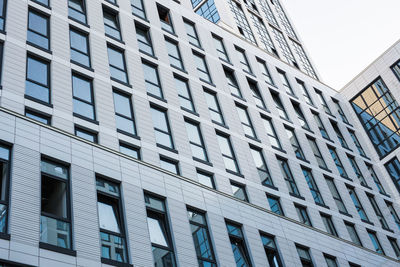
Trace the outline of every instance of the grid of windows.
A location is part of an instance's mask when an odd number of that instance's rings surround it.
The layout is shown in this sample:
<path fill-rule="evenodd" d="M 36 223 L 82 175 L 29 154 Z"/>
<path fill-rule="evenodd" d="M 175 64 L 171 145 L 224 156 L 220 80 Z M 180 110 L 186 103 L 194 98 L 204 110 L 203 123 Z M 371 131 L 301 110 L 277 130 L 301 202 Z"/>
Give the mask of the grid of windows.
<path fill-rule="evenodd" d="M 287 34 L 292 38 L 297 40 L 297 37 L 291 24 L 278 0 L 271 0 L 272 3 L 275 7 L 275 11 L 276 9 L 279 18 Z"/>
<path fill-rule="evenodd" d="M 220 17 L 214 1 L 215 0 L 206 0 L 196 11 L 197 14 L 214 23 L 217 23 L 220 19 Z"/>
<path fill-rule="evenodd" d="M 256 29 L 264 49 L 276 56 L 278 56 L 278 54 L 271 38 L 268 32 L 266 27 L 263 22 L 261 18 L 254 14 L 250 13 L 253 24 Z"/>
<path fill-rule="evenodd" d="M 266 0 L 260 0 L 259 2 L 261 6 L 261 10 L 262 10 L 265 16 L 265 17 L 268 21 L 270 23 L 276 27 L 279 28 L 279 26 L 274 14 L 268 2 L 270 1 Z"/>
<path fill-rule="evenodd" d="M 241 5 L 233 0 L 228 0 L 229 5 L 231 10 L 233 14 L 239 31 L 242 36 L 248 41 L 256 45 L 256 41 L 250 26 L 242 9 Z"/>
<path fill-rule="evenodd" d="M 292 45 L 294 48 L 294 50 L 300 60 L 302 70 L 307 74 L 315 79 L 319 79 L 318 78 L 313 67 L 312 66 L 310 61 L 305 52 L 303 47 L 298 43 L 295 41 L 291 40 Z"/>
<path fill-rule="evenodd" d="M 275 40 L 276 40 L 280 48 L 281 52 L 283 56 L 284 61 L 285 61 L 289 64 L 297 68 L 297 63 L 289 46 L 284 36 L 281 31 L 277 30 L 279 29 L 272 28 Z"/>

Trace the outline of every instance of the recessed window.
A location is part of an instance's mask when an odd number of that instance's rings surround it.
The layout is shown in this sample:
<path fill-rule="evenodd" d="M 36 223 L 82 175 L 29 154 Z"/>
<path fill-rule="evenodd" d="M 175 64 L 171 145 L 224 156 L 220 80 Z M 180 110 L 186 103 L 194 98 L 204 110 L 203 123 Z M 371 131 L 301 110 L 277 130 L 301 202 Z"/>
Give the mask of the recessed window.
<path fill-rule="evenodd" d="M 92 81 L 84 77 L 74 73 L 72 75 L 73 99 L 73 105 L 74 115 L 78 115 L 91 120 L 96 120 L 95 113 L 94 98 Z"/>
<path fill-rule="evenodd" d="M 345 225 L 351 240 L 354 244 L 356 244 L 360 246 L 362 246 L 362 245 L 361 241 L 357 232 L 354 224 L 350 223 L 345 221 L 344 223 Z"/>
<path fill-rule="evenodd" d="M 26 95 L 36 100 L 46 103 L 50 103 L 50 63 L 41 59 L 28 54 L 27 56 L 26 87 Z"/>
<path fill-rule="evenodd" d="M 253 24 L 256 29 L 257 33 L 262 45 L 260 46 L 270 53 L 275 56 L 279 58 L 279 56 L 274 44 L 262 19 L 258 16 L 252 13 L 250 13 Z M 252 4 L 253 8 L 254 6 L 253 11 L 256 6 L 254 1 Z"/>
<path fill-rule="evenodd" d="M 282 208 L 280 202 L 279 198 L 274 196 L 270 195 L 267 194 L 267 198 L 271 211 L 277 214 L 284 216 L 284 213 Z"/>
<path fill-rule="evenodd" d="M 362 186 L 368 187 L 368 184 L 367 184 L 365 179 L 357 163 L 355 158 L 353 157 L 348 155 L 348 157 L 351 167 L 352 165 L 353 170 L 356 175 Z"/>
<path fill-rule="evenodd" d="M 302 92 L 303 96 L 305 99 L 307 104 L 314 106 L 312 105 L 314 105 L 310 95 L 306 87 L 304 82 L 297 79 L 297 82 Z"/>
<path fill-rule="evenodd" d="M 94 143 L 98 143 L 98 135 L 97 133 L 90 130 L 87 130 L 77 126 L 75 128 L 75 135 L 82 138 L 86 140 Z"/>
<path fill-rule="evenodd" d="M 280 49 L 280 51 L 283 57 L 282 59 L 287 63 L 296 68 L 299 69 L 299 67 L 295 58 L 285 38 L 283 33 L 279 30 L 273 27 L 271 28 L 275 39 L 277 42 Z"/>
<path fill-rule="evenodd" d="M 256 139 L 257 137 L 252 123 L 249 115 L 248 112 L 247 108 L 240 105 L 236 105 L 237 110 L 238 114 L 238 117 L 242 125 L 243 130 L 245 134 L 245 136 Z"/>
<path fill-rule="evenodd" d="M 167 49 L 170 65 L 174 67 L 184 71 L 184 67 L 183 62 L 179 48 L 179 47 L 178 43 L 170 39 L 166 38 L 165 41 Z"/>
<path fill-rule="evenodd" d="M 232 172 L 236 173 L 240 173 L 239 165 L 238 164 L 229 136 L 223 134 L 217 133 L 217 138 L 220 149 L 222 155 L 226 170 Z"/>
<path fill-rule="evenodd" d="M 325 254 L 324 255 L 324 256 L 326 263 L 328 267 L 339 267 L 338 265 L 335 257 Z"/>
<path fill-rule="evenodd" d="M 327 166 L 325 161 L 320 151 L 315 139 L 311 138 L 312 137 L 307 137 L 310 147 L 317 161 L 319 167 L 323 169 L 327 169 Z"/>
<path fill-rule="evenodd" d="M 324 201 L 318 187 L 316 182 L 314 178 L 311 170 L 306 168 L 302 168 L 302 171 L 305 178 L 308 186 L 315 202 L 317 204 L 321 205 L 325 205 Z"/>
<path fill-rule="evenodd" d="M 248 202 L 249 201 L 248 198 L 245 187 L 246 186 L 232 181 L 231 182 L 231 187 L 233 194 L 234 197 L 241 200 Z"/>
<path fill-rule="evenodd" d="M 286 159 L 280 158 L 277 159 L 283 176 L 289 190 L 289 193 L 296 196 L 300 196 L 300 193 L 297 186 L 291 171 L 288 163 Z"/>
<path fill-rule="evenodd" d="M 144 0 L 131 0 L 132 15 L 133 14 L 143 19 L 146 19 L 146 15 L 144 6 L 143 1 Z"/>
<path fill-rule="evenodd" d="M 38 12 L 33 10 L 29 10 L 28 17 L 28 25 L 27 42 L 33 45 L 46 50 L 50 50 L 50 26 L 49 17 Z"/>
<path fill-rule="evenodd" d="M 40 230 L 40 242 L 50 245 L 67 249 L 71 249 L 71 222 L 69 176 L 69 168 L 63 165 L 46 159 L 42 159 L 41 164 L 41 207 Z"/>
<path fill-rule="evenodd" d="M 231 70 L 224 68 L 224 72 L 230 89 L 232 95 L 242 98 L 242 94 L 241 92 L 235 76 L 234 72 Z"/>
<path fill-rule="evenodd" d="M 131 96 L 114 90 L 113 93 L 114 106 L 115 110 L 115 115 L 117 130 L 122 133 L 135 136 L 137 135 L 136 128 L 133 111 Z"/>
<path fill-rule="evenodd" d="M 282 71 L 278 69 L 278 74 L 283 85 L 285 89 L 286 93 L 288 93 L 290 95 L 294 95 L 293 89 L 292 88 L 289 82 L 285 72 Z"/>
<path fill-rule="evenodd" d="M 315 121 L 317 125 L 322 137 L 328 140 L 330 140 L 330 138 L 326 129 L 319 115 L 320 114 L 314 113 L 312 113 Z"/>
<path fill-rule="evenodd" d="M 98 216 L 100 232 L 101 252 L 101 257 L 107 261 L 104 263 L 113 263 L 114 266 L 116 262 L 128 263 L 126 243 L 125 225 L 124 220 L 123 209 L 121 200 L 120 185 L 102 178 L 98 177 L 96 179 L 97 196 Z"/>
<path fill-rule="evenodd" d="M 257 60 L 258 64 L 260 68 L 262 74 L 265 81 L 266 82 L 271 85 L 274 85 L 274 82 L 271 75 L 266 63 L 267 62 L 262 61 L 258 59 Z"/>
<path fill-rule="evenodd" d="M 206 90 L 204 90 L 204 92 L 206 100 L 210 114 L 212 121 L 216 123 L 221 125 L 225 125 L 224 117 L 223 116 L 217 97 L 216 93 Z"/>
<path fill-rule="evenodd" d="M 338 237 L 338 235 L 332 219 L 332 216 L 325 214 L 321 213 L 321 218 L 325 227 L 326 231 L 330 234 L 335 236 Z"/>
<path fill-rule="evenodd" d="M 210 235 L 209 232 L 205 214 L 201 212 L 188 208 L 187 213 L 189 221 L 196 253 L 199 265 L 202 266 L 217 267 Z"/>
<path fill-rule="evenodd" d="M 280 98 L 279 94 L 271 91 L 271 95 L 273 100 L 275 104 L 275 106 L 277 110 L 280 117 L 285 120 L 289 120 L 289 118 L 287 114 L 283 104 Z"/>
<path fill-rule="evenodd" d="M 202 47 L 201 46 L 196 29 L 194 24 L 184 19 L 184 24 L 189 42 L 191 44 L 198 47 Z"/>
<path fill-rule="evenodd" d="M 348 124 L 349 122 L 338 100 L 332 98 L 333 103 L 339 115 L 343 122 Z"/>
<path fill-rule="evenodd" d="M 161 86 L 161 84 L 158 72 L 157 66 L 155 65 L 144 62 L 142 62 L 142 66 L 144 74 L 146 89 L 147 93 L 151 95 L 159 98 L 163 98 L 163 94 Z"/>
<path fill-rule="evenodd" d="M 201 132 L 200 128 L 200 124 L 187 120 L 185 120 L 185 124 L 188 137 L 190 146 L 191 148 L 193 158 L 198 159 L 202 160 L 200 161 L 209 162 L 208 157 L 204 141 Z"/>
<path fill-rule="evenodd" d="M 347 188 L 350 196 L 357 211 L 361 219 L 361 220 L 369 222 L 369 220 L 365 211 L 358 197 L 354 188 L 349 188 L 349 187 Z"/>
<path fill-rule="evenodd" d="M 197 172 L 197 176 L 200 183 L 211 188 L 215 189 L 215 184 L 213 174 L 208 173 L 198 170 Z"/>
<path fill-rule="evenodd" d="M 107 9 L 103 9 L 103 16 L 106 36 L 110 37 L 117 40 L 122 40 L 120 29 L 120 26 L 118 17 L 118 13 L 114 13 L 113 11 Z"/>
<path fill-rule="evenodd" d="M 4 31 L 5 29 L 6 10 L 7 8 L 7 0 L 0 0 L 0 31 Z"/>
<path fill-rule="evenodd" d="M 151 106 L 150 108 L 151 112 L 154 129 L 155 135 L 156 140 L 157 144 L 170 149 L 174 149 L 174 145 L 171 131 L 167 115 L 167 111 Z"/>
<path fill-rule="evenodd" d="M 70 19 L 86 24 L 87 23 L 86 12 L 85 0 L 68 0 L 68 15 Z"/>
<path fill-rule="evenodd" d="M 312 226 L 311 220 L 308 214 L 307 209 L 306 207 L 298 205 L 295 204 L 295 208 L 299 218 L 300 222 L 309 226 Z"/>
<path fill-rule="evenodd" d="M 136 36 L 137 38 L 139 51 L 149 55 L 154 56 L 154 52 L 150 35 L 150 29 L 146 27 L 140 25 L 136 23 L 135 25 L 136 31 Z"/>
<path fill-rule="evenodd" d="M 340 212 L 344 214 L 348 214 L 347 208 L 346 207 L 338 191 L 333 179 L 331 178 L 325 177 L 328 187 L 331 193 L 337 207 L 339 211 Z"/>
<path fill-rule="evenodd" d="M 389 161 L 385 164 L 386 169 L 390 176 L 398 191 L 400 192 L 400 163 L 396 156 L 394 158 Z"/>
<path fill-rule="evenodd" d="M 283 266 L 281 258 L 280 258 L 277 245 L 275 241 L 275 237 L 262 233 L 261 234 L 261 238 L 264 249 L 265 252 L 268 260 L 269 266 L 274 267 L 279 267 Z"/>
<path fill-rule="evenodd" d="M 179 166 L 178 162 L 169 158 L 168 158 L 161 156 L 160 157 L 160 166 L 161 168 L 176 174 L 178 175 L 180 174 L 179 170 Z"/>
<path fill-rule="evenodd" d="M 127 70 L 125 61 L 124 52 L 123 50 L 120 50 L 109 45 L 108 46 L 108 55 L 109 65 L 110 69 L 111 79 L 127 84 L 129 83 L 128 81 Z"/>
<path fill-rule="evenodd" d="M 377 253 L 385 255 L 384 251 L 375 232 L 368 230 L 367 229 L 368 234 L 375 249 L 375 250 Z"/>
<path fill-rule="evenodd" d="M 303 129 L 310 130 L 310 128 L 307 121 L 299 104 L 295 102 L 291 101 L 294 110 L 300 122 L 300 124 Z"/>
<path fill-rule="evenodd" d="M 197 70 L 200 80 L 204 81 L 208 83 L 212 83 L 212 81 L 206 61 L 205 57 L 203 55 L 193 52 L 193 55 L 194 57 Z"/>
<path fill-rule="evenodd" d="M 46 115 L 43 113 L 31 110 L 32 109 L 25 109 L 25 116 L 35 120 L 42 123 L 49 125 L 51 124 L 51 117 L 48 115 Z"/>
<path fill-rule="evenodd" d="M 320 103 L 324 110 L 327 114 L 332 115 L 332 113 L 324 97 L 322 92 L 318 90 L 315 90 L 316 93 Z"/>
<path fill-rule="evenodd" d="M 251 74 L 252 73 L 252 69 L 251 68 L 248 60 L 244 50 L 237 48 L 236 49 L 237 53 L 240 63 L 242 67 L 242 70 L 246 72 Z"/>
<path fill-rule="evenodd" d="M 140 149 L 136 147 L 134 147 L 130 145 L 123 143 L 120 142 L 119 152 L 120 151 L 122 153 L 132 157 L 136 159 L 140 159 Z"/>
<path fill-rule="evenodd" d="M 367 196 L 374 211 L 380 223 L 382 228 L 386 230 L 390 229 L 388 224 L 387 224 L 386 220 L 381 211 L 373 195 L 367 194 Z"/>
<path fill-rule="evenodd" d="M 281 144 L 277 135 L 273 124 L 271 119 L 264 117 L 262 117 L 263 123 L 265 129 L 269 140 L 271 145 L 276 148 L 278 149 L 282 149 Z"/>
<path fill-rule="evenodd" d="M 335 148 L 328 146 L 328 149 L 334 162 L 341 177 L 342 177 L 349 180 L 348 174 L 347 173 L 337 153 Z"/>
<path fill-rule="evenodd" d="M 170 14 L 170 11 L 166 8 L 160 5 L 157 5 L 157 8 L 161 25 L 161 28 L 166 31 L 172 33 L 174 33 L 174 30 Z"/>
<path fill-rule="evenodd" d="M 347 148 L 348 150 L 348 146 L 347 143 L 336 122 L 333 122 L 331 119 L 330 123 L 331 122 L 332 127 L 336 134 L 339 141 L 339 142 L 343 148 Z"/>
<path fill-rule="evenodd" d="M 288 138 L 290 142 L 294 152 L 297 158 L 302 160 L 306 160 L 302 149 L 295 133 L 294 129 L 285 127 L 285 130 Z"/>
<path fill-rule="evenodd" d="M 88 34 L 82 32 L 71 28 L 70 31 L 70 43 L 71 61 L 80 65 L 87 67 L 91 67 L 91 64 L 89 48 L 89 38 Z"/>
<path fill-rule="evenodd" d="M 390 212 L 390 213 L 392 216 L 395 223 L 399 229 L 400 231 L 400 218 L 397 213 L 393 206 L 393 204 L 389 202 L 385 201 L 388 208 Z"/>
<path fill-rule="evenodd" d="M 266 106 L 263 99 L 260 91 L 256 83 L 252 81 L 248 80 L 249 87 L 252 93 L 253 98 L 257 106 L 263 109 L 266 109 Z"/>
<path fill-rule="evenodd" d="M 354 132 L 349 129 L 348 131 L 360 155 L 366 157 L 366 154 L 359 141 L 355 133 L 356 132 Z"/>
<path fill-rule="evenodd" d="M 229 57 L 224 44 L 222 38 L 218 37 L 214 35 L 213 34 L 213 38 L 215 46 L 217 51 L 218 57 L 222 60 L 227 61 L 225 62 L 230 62 Z"/>
<path fill-rule="evenodd" d="M 8 232 L 8 217 L 9 209 L 8 211 L 9 197 L 9 188 L 11 161 L 11 148 L 0 143 L 0 190 L 0 210 L 2 215 L 0 218 L 0 233 L 4 234 Z"/>
<path fill-rule="evenodd" d="M 195 108 L 193 102 L 192 96 L 190 90 L 188 81 L 184 79 L 177 76 L 174 77 L 175 83 L 175 85 L 177 89 L 180 103 L 182 109 L 184 109 L 188 111 L 195 112 Z"/>
<path fill-rule="evenodd" d="M 237 267 L 250 267 L 251 263 L 246 244 L 243 234 L 241 226 L 235 223 L 227 222 L 226 221 L 226 225 L 228 233 L 228 234 L 231 244 L 232 249 L 236 264 Z"/>
<path fill-rule="evenodd" d="M 254 147 L 250 147 L 250 149 L 254 162 L 255 165 L 262 184 L 266 186 L 274 186 L 272 179 L 263 154 L 261 149 L 256 148 Z"/>
<path fill-rule="evenodd" d="M 398 260 L 399 258 L 400 260 L 400 248 L 396 239 L 394 238 L 388 237 L 389 243 L 390 243 L 393 250 Z"/>
<path fill-rule="evenodd" d="M 154 266 L 165 266 L 174 267 L 176 266 L 174 252 L 174 247 L 172 243 L 171 232 L 169 225 L 169 221 L 164 200 L 160 198 L 147 194 L 144 195 L 147 213 L 147 223 L 151 241 L 154 264 Z"/>
<path fill-rule="evenodd" d="M 302 267 L 310 267 L 314 266 L 309 250 L 309 248 L 302 246 L 296 245 L 296 247 L 300 260 Z"/>

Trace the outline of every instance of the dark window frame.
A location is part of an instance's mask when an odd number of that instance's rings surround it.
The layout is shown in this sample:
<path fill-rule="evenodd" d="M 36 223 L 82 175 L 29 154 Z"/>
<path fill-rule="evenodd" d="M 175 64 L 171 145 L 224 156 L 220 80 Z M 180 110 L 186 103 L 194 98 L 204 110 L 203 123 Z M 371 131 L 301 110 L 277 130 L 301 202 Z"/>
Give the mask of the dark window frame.
<path fill-rule="evenodd" d="M 27 44 L 44 51 L 49 52 L 51 51 L 51 38 L 50 33 L 51 35 L 50 26 L 51 28 L 50 23 L 51 16 L 38 9 L 34 8 L 30 6 L 28 9 L 27 28 L 27 33 L 31 32 L 34 34 L 47 39 L 47 48 L 34 43 L 28 40 L 29 39 L 27 36 L 27 40 L 26 42 Z M 46 35 L 42 35 L 44 34 L 38 32 L 33 29 L 30 29 L 29 24 L 29 19 L 30 13 L 32 13 L 38 16 L 46 19 Z"/>

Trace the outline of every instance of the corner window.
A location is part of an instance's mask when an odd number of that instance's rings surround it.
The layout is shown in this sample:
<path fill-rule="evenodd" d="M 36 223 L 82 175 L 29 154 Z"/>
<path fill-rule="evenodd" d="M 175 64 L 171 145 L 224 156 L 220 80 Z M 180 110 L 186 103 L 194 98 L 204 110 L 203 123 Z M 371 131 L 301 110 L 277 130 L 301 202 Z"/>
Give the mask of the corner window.
<path fill-rule="evenodd" d="M 73 99 L 73 105 L 74 115 L 82 116 L 83 117 L 94 121 L 96 119 L 95 114 L 94 97 L 92 81 L 84 77 L 74 73 L 72 75 Z"/>
<path fill-rule="evenodd" d="M 157 144 L 167 148 L 174 149 L 174 145 L 171 131 L 167 115 L 167 111 L 163 110 L 157 108 L 152 106 L 151 108 L 150 106 L 152 118 L 154 128 L 155 136 Z"/>
<path fill-rule="evenodd" d="M 6 234 L 8 230 L 8 216 L 9 210 L 8 212 L 9 198 L 9 191 L 11 160 L 11 148 L 7 146 L 0 143 L 0 190 L 0 215 L 1 213 L 0 220 L 0 233 Z"/>
<path fill-rule="evenodd" d="M 174 33 L 174 30 L 170 14 L 170 11 L 166 8 L 162 6 L 157 4 L 157 8 L 161 25 L 161 28 L 166 31 L 172 33 Z"/>
<path fill-rule="evenodd" d="M 32 55 L 27 54 L 26 88 L 26 92 L 25 92 L 27 96 L 44 103 L 50 103 L 50 63 Z"/>
<path fill-rule="evenodd" d="M 238 267 L 251 267 L 250 257 L 249 256 L 248 251 L 243 234 L 241 226 L 237 224 L 229 222 L 226 222 L 226 226 L 227 228 L 228 234 L 231 244 L 233 254 L 235 259 L 236 265 Z"/>
<path fill-rule="evenodd" d="M 71 60 L 72 62 L 82 66 L 90 68 L 91 66 L 90 54 L 89 49 L 89 38 L 88 34 L 71 28 L 70 31 L 70 46 Z"/>
<path fill-rule="evenodd" d="M 85 0 L 69 0 L 68 3 L 68 14 L 69 18 L 78 22 L 85 24 L 87 24 L 86 11 Z"/>
<path fill-rule="evenodd" d="M 124 51 L 109 45 L 108 46 L 108 57 L 110 70 L 111 78 L 112 79 L 122 83 L 127 84 L 129 83 L 128 78 L 127 71 L 124 54 Z"/>
<path fill-rule="evenodd" d="M 29 10 L 28 15 L 28 25 L 27 42 L 35 46 L 46 50 L 50 50 L 50 18 L 43 14 L 33 10 Z"/>
<path fill-rule="evenodd" d="M 113 92 L 113 96 L 115 112 L 117 131 L 126 134 L 135 136 L 137 135 L 132 104 L 131 96 L 114 90 Z"/>

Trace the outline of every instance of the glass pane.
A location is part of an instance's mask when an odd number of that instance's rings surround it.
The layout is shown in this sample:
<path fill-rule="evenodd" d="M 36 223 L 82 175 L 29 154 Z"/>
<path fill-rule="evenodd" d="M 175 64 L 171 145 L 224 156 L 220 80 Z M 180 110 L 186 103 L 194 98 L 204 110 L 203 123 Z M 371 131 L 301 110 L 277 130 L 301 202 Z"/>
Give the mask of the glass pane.
<path fill-rule="evenodd" d="M 103 258 L 114 260 L 120 262 L 126 262 L 125 241 L 125 239 L 121 237 L 114 235 L 108 233 L 100 232 L 101 242 L 102 247 L 101 252 L 102 259 Z"/>
<path fill-rule="evenodd" d="M 67 187 L 66 183 L 57 179 L 51 178 L 47 178 L 49 177 L 43 175 L 41 185 L 41 211 L 55 216 L 63 218 L 67 218 L 68 214 L 67 213 Z"/>
<path fill-rule="evenodd" d="M 211 176 L 200 173 L 197 173 L 198 178 L 200 183 L 207 186 L 211 188 L 214 188 L 213 181 L 213 177 Z"/>
<path fill-rule="evenodd" d="M 209 240 L 208 237 L 207 229 L 206 228 L 191 224 L 191 229 L 196 252 L 197 256 L 202 258 L 205 259 L 213 260 L 213 257 L 211 245 Z"/>
<path fill-rule="evenodd" d="M 168 250 L 153 246 L 152 248 L 154 261 L 154 266 L 167 267 L 175 267 L 175 261 L 173 252 Z"/>
<path fill-rule="evenodd" d="M 103 229 L 111 231 L 116 233 L 120 233 L 120 226 L 118 220 L 118 210 L 117 212 L 118 207 L 115 205 L 111 205 L 107 203 L 104 203 L 99 201 L 98 204 L 98 208 L 99 220 L 100 228 Z"/>
<path fill-rule="evenodd" d="M 61 165 L 47 161 L 41 161 L 41 171 L 47 173 L 64 179 L 68 179 L 68 169 L 65 167 Z"/>
<path fill-rule="evenodd" d="M 162 159 L 160 159 L 160 167 L 173 173 L 178 174 L 178 168 L 177 163 L 172 162 Z"/>
<path fill-rule="evenodd" d="M 117 115 L 116 117 L 116 121 L 117 129 L 118 129 L 127 133 L 133 134 L 135 135 L 136 133 L 133 121 Z"/>
<path fill-rule="evenodd" d="M 129 118 L 132 118 L 131 102 L 129 97 L 122 95 L 118 93 L 114 92 L 114 102 L 115 112 L 119 114 L 123 115 Z"/>
<path fill-rule="evenodd" d="M 149 217 L 147 219 L 148 229 L 149 227 L 150 239 L 153 244 L 155 244 L 160 245 L 164 247 L 168 247 L 167 239 L 164 232 L 163 227 L 164 229 L 164 224 L 159 220 Z"/>
<path fill-rule="evenodd" d="M 124 145 L 120 145 L 120 152 L 137 159 L 139 158 L 139 150 L 137 149 L 133 149 L 135 148 L 128 147 Z"/>
<path fill-rule="evenodd" d="M 71 249 L 70 230 L 70 225 L 69 223 L 58 220 L 44 216 L 41 216 L 40 221 L 40 241 L 49 244 L 67 249 Z"/>
<path fill-rule="evenodd" d="M 7 210 L 7 206 L 2 204 L 0 204 L 0 231 L 1 233 L 5 233 L 6 229 L 7 221 L 7 214 L 8 214 Z M 4 200 L 3 198 L 2 200 Z"/>

